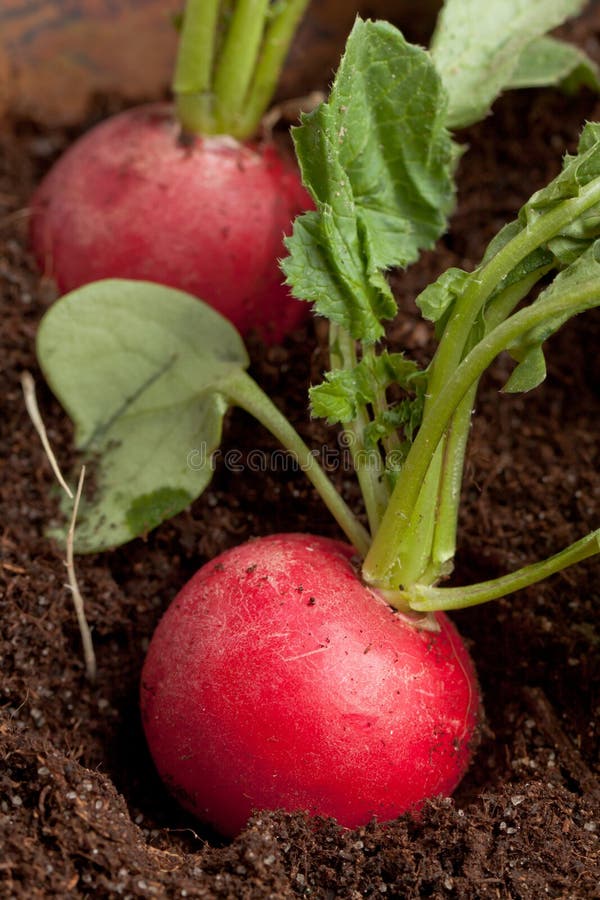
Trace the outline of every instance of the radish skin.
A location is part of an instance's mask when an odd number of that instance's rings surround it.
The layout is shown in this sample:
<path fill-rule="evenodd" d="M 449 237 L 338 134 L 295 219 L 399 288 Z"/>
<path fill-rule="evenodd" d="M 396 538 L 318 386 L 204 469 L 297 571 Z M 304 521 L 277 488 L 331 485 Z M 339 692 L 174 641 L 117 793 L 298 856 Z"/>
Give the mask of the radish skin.
<path fill-rule="evenodd" d="M 62 293 L 95 280 L 117 277 L 153 281 L 186 291 L 203 299 L 232 321 L 243 335 L 255 328 L 269 341 L 279 341 L 308 317 L 310 305 L 293 299 L 284 284 L 277 260 L 284 255 L 283 237 L 290 232 L 294 217 L 313 205 L 292 162 L 284 159 L 273 143 L 243 144 L 226 136 L 200 137 L 182 143 L 171 105 L 154 104 L 129 110 L 103 122 L 72 145 L 49 172 L 33 197 L 31 241 L 40 269 L 55 279 Z"/>
<path fill-rule="evenodd" d="M 254 809 L 306 810 L 313 815 L 333 816 L 344 826 L 355 827 L 375 817 L 385 821 L 418 807 L 428 797 L 451 794 L 469 765 L 480 702 L 474 667 L 455 628 L 444 614 L 436 614 L 439 632 L 420 630 L 394 611 L 360 581 L 353 564 L 353 548 L 343 543 L 318 537 L 289 534 L 259 539 L 228 551 L 200 569 L 177 596 L 159 624 L 150 645 L 142 675 L 141 700 L 145 733 L 159 773 L 184 806 L 228 836 L 239 832 Z"/>

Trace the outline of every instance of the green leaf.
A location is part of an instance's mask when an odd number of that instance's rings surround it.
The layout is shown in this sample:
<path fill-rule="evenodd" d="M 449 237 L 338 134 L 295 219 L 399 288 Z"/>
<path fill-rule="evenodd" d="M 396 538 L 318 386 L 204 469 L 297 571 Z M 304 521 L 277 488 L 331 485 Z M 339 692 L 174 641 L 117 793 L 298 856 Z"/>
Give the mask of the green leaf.
<path fill-rule="evenodd" d="M 513 89 L 558 85 L 564 90 L 570 93 L 583 86 L 600 91 L 600 82 L 598 68 L 592 60 L 577 47 L 547 35 L 536 39 L 526 48 L 519 60 L 507 87 Z"/>
<path fill-rule="evenodd" d="M 479 0 L 446 0 L 439 17 L 431 45 L 431 52 L 449 96 L 447 125 L 451 128 L 461 128 L 484 117 L 498 95 L 511 84 L 515 74 L 527 64 L 528 47 L 536 48 L 535 40 L 581 10 L 586 5 L 586 0 L 506 0 L 484 3 Z"/>
<path fill-rule="evenodd" d="M 583 127 L 576 155 L 566 154 L 560 174 L 546 186 L 534 193 L 530 199 L 522 208 L 519 214 L 519 219 L 522 225 L 533 224 L 539 216 L 563 200 L 578 196 L 580 189 L 600 176 L 600 123 L 589 122 Z"/>
<path fill-rule="evenodd" d="M 444 231 L 454 196 L 452 169 L 458 152 L 445 128 L 445 93 L 427 52 L 406 42 L 400 32 L 387 23 L 357 21 L 348 40 L 328 102 L 303 118 L 303 125 L 293 133 L 303 178 L 315 201 L 318 210 L 296 219 L 293 235 L 286 243 L 290 256 L 281 264 L 295 296 L 315 303 L 316 311 L 348 330 L 354 338 L 374 342 L 384 334 L 381 320 L 395 316 L 396 304 L 384 274 L 391 267 L 408 265 Z"/>
<path fill-rule="evenodd" d="M 457 268 L 451 267 L 441 274 L 437 280 L 426 287 L 416 298 L 416 304 L 425 318 L 436 324 L 436 334 L 439 338 L 450 315 L 456 299 L 460 296 L 469 277 L 469 273 Z"/>
<path fill-rule="evenodd" d="M 583 130 L 576 155 L 566 155 L 561 173 L 546 187 L 536 192 L 519 212 L 519 222 L 522 228 L 530 228 L 542 216 L 563 201 L 578 197 L 582 189 L 600 176 L 600 123 L 587 123 Z M 582 215 L 574 217 L 573 221 L 547 243 L 547 248 L 556 258 L 560 265 L 570 265 L 600 234 L 600 203 L 591 207 Z"/>
<path fill-rule="evenodd" d="M 372 449 L 379 441 L 396 434 L 401 431 L 404 439 L 397 449 L 386 455 L 386 470 L 396 471 L 400 468 L 410 447 L 416 430 L 421 423 L 425 397 L 426 385 L 424 380 L 415 383 L 415 396 L 402 400 L 374 418 L 365 429 L 365 446 L 367 450 Z"/>
<path fill-rule="evenodd" d="M 546 377 L 546 369 L 542 347 L 544 342 L 572 317 L 593 307 L 600 305 L 600 240 L 592 245 L 572 264 L 557 275 L 549 287 L 541 293 L 531 306 L 539 307 L 562 296 L 565 301 L 564 311 L 550 317 L 544 322 L 523 335 L 508 348 L 510 353 L 519 362 L 504 387 L 505 392 L 512 393 L 529 391 L 538 386 Z"/>
<path fill-rule="evenodd" d="M 369 402 L 372 393 L 368 385 L 363 385 L 358 366 L 352 370 L 339 369 L 325 374 L 325 379 L 320 385 L 310 388 L 309 393 L 311 408 L 311 412 L 314 417 L 324 418 L 331 425 L 338 423 L 346 424 L 353 421 L 357 418 L 358 410 L 361 405 Z"/>
<path fill-rule="evenodd" d="M 511 374 L 503 389 L 507 393 L 513 393 L 526 392 L 534 389 L 540 385 L 545 379 L 547 374 L 545 359 L 541 345 L 537 345 L 527 349 L 527 350 L 522 356 L 521 360 Z"/>
<path fill-rule="evenodd" d="M 424 316 L 436 323 L 436 336 L 441 337 L 458 304 L 477 295 L 479 283 L 492 284 L 492 290 L 487 292 L 463 344 L 463 357 L 491 329 L 507 318 L 541 278 L 553 269 L 561 270 L 575 262 L 600 235 L 600 201 L 595 201 L 600 183 L 600 124 L 588 123 L 582 131 L 577 155 L 565 155 L 561 172 L 551 183 L 534 194 L 519 211 L 518 218 L 504 226 L 490 243 L 478 268 L 471 273 L 452 268 L 445 272 L 419 295 L 416 301 Z M 518 358 L 522 365 L 511 380 L 507 389 L 522 390 L 521 382 L 532 386 L 545 378 L 545 370 L 538 354 L 528 351 Z M 518 246 L 533 236 L 537 230 L 541 235 L 539 245 L 522 256 Z M 563 223 L 547 227 L 548 217 L 556 211 Z M 511 245 L 517 248 L 511 261 Z M 494 285 L 489 273 L 494 273 Z"/>
<path fill-rule="evenodd" d="M 486 265 L 515 238 L 522 232 L 533 228 L 540 218 L 550 212 L 562 202 L 577 198 L 585 187 L 600 176 L 600 125 L 588 122 L 582 131 L 577 154 L 565 156 L 561 172 L 554 180 L 533 195 L 520 210 L 517 219 L 505 225 L 489 244 L 479 269 Z M 600 203 L 592 206 L 583 213 L 574 214 L 570 222 L 544 244 L 534 250 L 514 266 L 499 282 L 488 303 L 519 284 L 528 282 L 537 272 L 540 276 L 551 268 L 563 268 L 572 264 L 600 235 Z M 477 270 L 471 277 L 477 277 Z"/>
<path fill-rule="evenodd" d="M 229 404 L 220 392 L 230 376 L 249 365 L 242 340 L 232 325 L 204 303 L 180 291 L 146 282 L 107 280 L 85 286 L 60 299 L 46 314 L 40 326 L 37 341 L 38 358 L 47 381 L 75 424 L 75 442 L 94 471 L 94 490 L 82 502 L 76 535 L 77 552 L 92 552 L 116 546 L 146 532 L 185 507 L 202 492 L 212 477 L 211 455 L 220 444 L 222 420 Z"/>
<path fill-rule="evenodd" d="M 400 353 L 389 353 L 385 351 L 378 355 L 366 357 L 351 369 L 339 369 L 326 373 L 323 383 L 311 388 L 309 392 L 312 416 L 326 418 L 329 424 L 340 423 L 344 424 L 356 420 L 360 406 L 374 403 L 379 394 L 393 384 L 407 390 L 413 389 L 413 382 L 423 376 L 417 364 Z"/>

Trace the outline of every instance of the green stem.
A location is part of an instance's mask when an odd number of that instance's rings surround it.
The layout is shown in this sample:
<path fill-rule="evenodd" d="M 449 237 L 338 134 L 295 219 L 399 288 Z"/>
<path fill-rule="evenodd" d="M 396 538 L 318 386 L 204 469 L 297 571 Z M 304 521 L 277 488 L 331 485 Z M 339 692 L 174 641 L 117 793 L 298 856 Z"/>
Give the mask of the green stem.
<path fill-rule="evenodd" d="M 443 458 L 443 439 L 438 446 L 426 474 L 404 538 L 397 547 L 397 564 L 403 575 L 403 579 L 408 583 L 418 582 L 422 583 L 425 571 L 429 569 L 435 530 L 436 516 L 438 509 L 438 488 L 440 480 Z"/>
<path fill-rule="evenodd" d="M 297 26 L 310 0 L 281 0 L 275 5 L 266 0 L 235 0 L 224 40 L 217 54 L 217 38 L 223 6 L 222 0 L 188 0 L 185 10 L 173 83 L 178 118 L 184 130 L 194 134 L 226 133 L 240 140 L 248 139 L 254 135 L 271 100 Z"/>
<path fill-rule="evenodd" d="M 517 306 L 530 292 L 539 281 L 554 268 L 556 264 L 552 263 L 540 267 L 531 272 L 520 281 L 501 292 L 489 302 L 485 310 L 485 333 L 488 333 L 511 315 Z"/>
<path fill-rule="evenodd" d="M 256 67 L 239 123 L 240 130 L 251 136 L 257 129 L 261 119 L 270 103 L 297 26 L 308 5 L 309 0 L 280 0 L 278 10 L 274 14 L 265 34 L 260 58 Z"/>
<path fill-rule="evenodd" d="M 388 386 L 383 386 L 379 383 L 378 379 L 374 377 L 372 383 L 374 398 L 372 405 L 373 417 L 376 418 L 380 416 L 383 418 L 389 410 L 388 401 L 386 391 Z M 400 452 L 401 446 L 401 441 L 398 432 L 394 430 L 392 433 L 383 438 L 381 442 L 386 455 L 396 452 Z M 377 355 L 373 344 L 362 345 L 362 358 L 370 360 L 374 371 L 376 363 Z M 384 501 L 387 506 L 387 493 Z"/>
<path fill-rule="evenodd" d="M 188 0 L 185 8 L 172 87 L 176 100 L 177 115 L 184 130 L 191 133 L 212 133 L 214 129 L 212 83 L 212 73 L 215 50 L 216 34 L 219 15 L 220 0 Z"/>
<path fill-rule="evenodd" d="M 453 415 L 444 444 L 444 462 L 441 473 L 435 531 L 431 556 L 431 567 L 424 574 L 427 583 L 434 583 L 441 575 L 450 573 L 456 548 L 456 539 L 459 506 L 466 451 L 473 409 L 478 386 L 478 381 L 470 389 Z M 485 311 L 485 329 L 488 334 L 510 315 L 522 299 L 527 296 L 536 283 L 551 269 L 552 265 L 546 265 L 530 273 L 517 283 L 512 285 L 491 301 Z M 474 343 L 472 335 L 467 342 L 467 347 L 472 348 Z"/>
<path fill-rule="evenodd" d="M 245 105 L 249 86 L 257 63 L 269 10 L 269 0 L 237 0 L 234 11 L 224 43 L 221 50 L 214 78 L 214 85 L 217 127 L 223 132 L 241 139 L 247 136 L 240 131 L 239 120 Z"/>
<path fill-rule="evenodd" d="M 410 607 L 417 611 L 426 612 L 464 608 L 497 599 L 538 582 L 574 564 L 600 553 L 600 528 L 547 559 L 522 568 L 505 576 L 466 587 L 443 588 L 415 585 L 408 593 Z"/>
<path fill-rule="evenodd" d="M 456 410 L 451 420 L 443 449 L 444 457 L 439 488 L 438 505 L 431 557 L 431 568 L 424 574 L 429 582 L 436 581 L 442 575 L 447 575 L 451 571 L 456 548 L 456 537 L 463 472 L 472 414 L 477 388 L 477 382 L 468 391 Z"/>
<path fill-rule="evenodd" d="M 397 558 L 397 549 L 408 525 L 433 455 L 459 405 L 469 390 L 478 380 L 496 356 L 520 336 L 536 326 L 571 307 L 584 308 L 597 305 L 598 287 L 593 283 L 575 287 L 542 304 L 534 304 L 517 312 L 483 338 L 465 358 L 454 372 L 424 418 L 419 431 L 399 477 L 378 533 L 364 562 L 363 575 L 367 583 L 386 588 L 396 588 L 401 578 Z"/>
<path fill-rule="evenodd" d="M 406 583 L 432 584 L 451 572 L 456 546 L 456 537 L 462 476 L 471 416 L 477 385 L 473 385 L 459 405 L 445 433 L 437 445 L 423 482 L 408 526 L 397 550 L 397 565 Z"/>
<path fill-rule="evenodd" d="M 329 510 L 354 547 L 363 558 L 366 554 L 370 544 L 370 536 L 356 518 L 317 462 L 315 456 L 288 421 L 251 377 L 244 372 L 239 372 L 232 376 L 223 389 L 224 394 L 230 402 L 244 409 L 260 422 L 294 457 L 320 495 Z"/>
<path fill-rule="evenodd" d="M 355 419 L 344 430 L 343 434 L 351 454 L 368 518 L 371 535 L 375 534 L 383 517 L 389 498 L 385 484 L 383 464 L 381 457 L 376 449 L 367 450 L 364 443 L 364 432 L 369 422 L 368 414 L 364 406 L 358 406 Z M 357 362 L 355 343 L 347 331 L 334 323 L 330 323 L 329 329 L 330 347 L 330 362 L 333 369 L 353 369 Z"/>
<path fill-rule="evenodd" d="M 463 396 L 456 398 L 453 409 L 445 402 L 439 403 L 442 396 L 449 399 L 448 387 L 455 379 L 461 360 L 473 337 L 475 323 L 485 304 L 496 288 L 525 257 L 550 239 L 571 221 L 597 202 L 600 197 L 600 177 L 582 189 L 578 197 L 561 203 L 531 226 L 522 230 L 485 265 L 472 275 L 444 333 L 432 364 L 422 426 L 398 480 L 384 519 L 385 529 L 380 532 L 365 562 L 365 577 L 376 579 L 399 578 L 399 565 L 394 563 L 394 555 L 404 539 L 427 471 L 444 430 L 429 444 L 429 432 L 439 430 L 437 409 L 444 410 L 444 428 L 449 425 Z M 435 553 L 443 556 L 454 551 L 459 495 L 467 436 L 459 433 L 469 429 L 470 411 L 466 401 L 459 418 L 453 420 L 454 443 L 453 458 L 447 454 L 438 496 L 442 515 Z M 520 283 L 509 288 L 493 301 L 486 315 L 488 334 L 502 321 L 545 271 L 545 266 L 526 276 Z M 484 338 L 476 347 L 484 350 L 487 345 Z M 427 577 L 434 577 L 435 563 L 432 570 L 426 573 Z M 440 558 L 440 564 L 446 567 L 448 561 Z M 475 392 L 478 376 L 471 384 Z"/>

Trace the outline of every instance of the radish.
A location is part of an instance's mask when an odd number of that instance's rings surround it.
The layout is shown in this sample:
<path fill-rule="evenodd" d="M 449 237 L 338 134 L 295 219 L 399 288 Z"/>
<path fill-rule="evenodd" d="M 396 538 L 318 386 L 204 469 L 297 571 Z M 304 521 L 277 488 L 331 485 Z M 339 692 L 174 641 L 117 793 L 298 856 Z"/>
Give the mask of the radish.
<path fill-rule="evenodd" d="M 296 215 L 312 205 L 294 164 L 272 140 L 257 141 L 255 135 L 306 0 L 287 0 L 272 12 L 268 2 L 239 0 L 229 21 L 226 8 L 213 0 L 191 0 L 186 7 L 174 84 L 176 107 L 153 105 L 129 110 L 97 126 L 72 146 L 44 178 L 32 201 L 31 241 L 39 265 L 64 292 L 101 278 L 116 277 L 149 280 L 185 290 L 203 299 L 229 318 L 244 335 L 256 328 L 267 341 L 279 341 L 308 317 L 307 306 L 294 300 L 285 285 L 277 262 L 284 252 L 283 239 Z"/>
<path fill-rule="evenodd" d="M 233 835 L 241 829 L 254 808 L 304 810 L 316 815 L 334 816 L 342 826 L 355 827 L 377 817 L 386 821 L 422 803 L 424 797 L 450 793 L 462 777 L 471 754 L 479 697 L 473 665 L 452 624 L 442 613 L 434 619 L 439 631 L 421 630 L 415 622 L 396 615 L 384 600 L 362 583 L 352 558 L 356 551 L 340 541 L 289 533 L 260 539 L 227 551 L 199 570 L 174 600 L 153 636 L 142 675 L 141 701 L 145 733 L 159 773 L 184 806 L 224 834 Z"/>
<path fill-rule="evenodd" d="M 413 810 L 436 793 L 451 793 L 468 763 L 476 731 L 479 694 L 469 656 L 443 611 L 499 599 L 600 552 L 600 529 L 541 561 L 475 585 L 447 585 L 456 552 L 461 484 L 478 381 L 497 355 L 509 353 L 515 363 L 503 393 L 531 391 L 545 378 L 544 342 L 568 319 L 600 304 L 600 123 L 586 124 L 576 154 L 564 156 L 563 169 L 549 185 L 535 193 L 493 240 L 475 270 L 448 269 L 415 299 L 422 314 L 434 324 L 438 345 L 427 367 L 385 344 L 385 323 L 398 309 L 384 271 L 411 263 L 444 232 L 453 201 L 457 149 L 446 126 L 452 108 L 431 57 L 388 24 L 356 21 L 328 101 L 306 117 L 293 135 L 301 171 L 316 208 L 296 219 L 282 266 L 292 290 L 328 321 L 330 370 L 309 391 L 311 414 L 339 427 L 337 447 L 326 447 L 327 468 L 338 469 L 339 484 L 355 473 L 363 500 L 360 518 L 349 506 L 282 411 L 247 373 L 248 356 L 234 327 L 205 304 L 179 291 L 144 282 L 106 279 L 73 291 L 51 308 L 39 327 L 38 356 L 48 381 L 75 422 L 78 445 L 95 468 L 94 493 L 82 508 L 77 549 L 87 552 L 110 548 L 147 531 L 191 502 L 210 481 L 226 409 L 238 405 L 272 433 L 319 493 L 350 545 L 308 535 L 280 535 L 245 544 L 203 567 L 169 607 L 150 644 L 141 687 L 144 723 L 157 768 L 185 806 L 229 835 L 241 827 L 252 807 L 279 807 L 335 816 L 348 826 Z M 236 449 L 222 464 L 256 473 L 276 460 L 255 449 L 245 458 Z"/>

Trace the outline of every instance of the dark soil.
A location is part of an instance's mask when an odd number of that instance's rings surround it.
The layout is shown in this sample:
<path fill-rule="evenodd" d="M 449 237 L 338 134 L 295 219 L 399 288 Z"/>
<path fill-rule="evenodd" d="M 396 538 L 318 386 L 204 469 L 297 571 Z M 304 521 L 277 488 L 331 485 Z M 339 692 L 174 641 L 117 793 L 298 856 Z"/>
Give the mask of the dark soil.
<path fill-rule="evenodd" d="M 85 679 L 77 627 L 65 581 L 63 553 L 43 536 L 57 508 L 51 472 L 23 406 L 19 377 L 24 368 L 36 374 L 43 415 L 60 460 L 72 458 L 66 418 L 41 381 L 34 355 L 35 326 L 53 298 L 53 286 L 39 279 L 26 245 L 27 204 L 33 184 L 70 136 L 19 123 L 0 136 L 0 276 L 2 280 L 2 477 L 0 665 L 0 897 L 53 897 L 406 898 L 600 898 L 600 643 L 597 562 L 589 562 L 513 598 L 454 616 L 478 667 L 486 713 L 481 743 L 472 767 L 453 799 L 431 800 L 421 817 L 344 832 L 331 821 L 307 822 L 302 816 L 258 812 L 238 838 L 228 845 L 204 830 L 172 801 L 156 776 L 144 745 L 137 705 L 138 678 L 148 641 L 161 612 L 193 571 L 215 553 L 253 536 L 282 530 L 306 530 L 337 536 L 335 525 L 301 475 L 274 473 L 235 475 L 220 467 L 211 487 L 191 509 L 142 540 L 107 555 L 79 559 L 78 570 L 98 658 L 99 676 L 93 687 Z M 507 397 L 498 393 L 508 363 L 500 359 L 484 383 L 473 428 L 465 485 L 456 580 L 464 582 L 493 576 L 553 552 L 599 525 L 600 315 L 590 313 L 567 326 L 548 346 L 549 376 L 531 396 Z M 450 234 L 407 275 L 395 281 L 402 311 L 390 330 L 392 344 L 426 357 L 431 349 L 429 330 L 415 317 L 413 295 L 446 265 L 475 266 L 487 241 L 529 195 L 557 172 L 563 152 L 574 149 L 583 121 L 600 118 L 600 101 L 589 92 L 571 98 L 550 92 L 522 92 L 500 100 L 492 116 L 463 135 L 470 148 L 459 168 L 459 203 Z M 314 445 L 335 438 L 305 416 L 306 387 L 324 366 L 321 328 L 317 323 L 269 351 L 253 342 L 253 373 Z M 228 418 L 224 446 L 246 451 L 275 444 L 237 411 Z M 572 33 L 599 60 L 600 13 L 592 11 Z M 334 475 L 349 500 L 357 504 L 356 489 L 343 473 Z"/>

